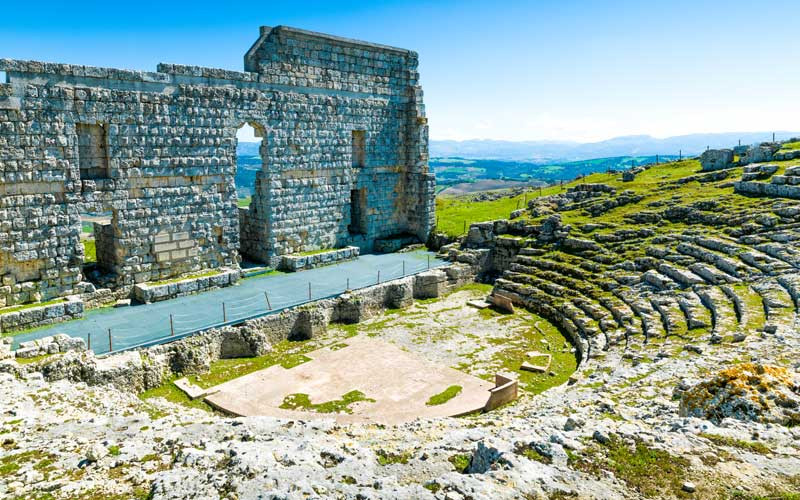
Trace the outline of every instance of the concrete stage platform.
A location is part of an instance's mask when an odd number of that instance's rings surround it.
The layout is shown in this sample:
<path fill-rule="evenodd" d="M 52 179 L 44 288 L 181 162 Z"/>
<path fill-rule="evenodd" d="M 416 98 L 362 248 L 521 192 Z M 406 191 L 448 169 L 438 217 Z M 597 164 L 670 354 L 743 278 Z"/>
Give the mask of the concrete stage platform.
<path fill-rule="evenodd" d="M 356 336 L 342 341 L 348 346 L 335 349 L 328 347 L 306 354 L 312 360 L 288 370 L 277 365 L 232 380 L 209 389 L 205 400 L 214 407 L 237 416 L 269 416 L 300 419 L 333 418 L 342 422 L 373 422 L 387 424 L 403 423 L 418 418 L 456 416 L 482 409 L 489 398 L 493 384 L 448 367 L 438 366 L 416 355 L 409 353 L 390 343 L 364 336 Z M 308 394 L 312 405 L 339 399 L 355 389 L 376 402 L 357 402 L 350 406 L 352 413 L 325 413 L 280 409 L 285 397 L 294 393 Z M 454 385 L 462 386 L 461 394 L 443 404 L 431 406 L 425 405 L 429 398 Z"/>

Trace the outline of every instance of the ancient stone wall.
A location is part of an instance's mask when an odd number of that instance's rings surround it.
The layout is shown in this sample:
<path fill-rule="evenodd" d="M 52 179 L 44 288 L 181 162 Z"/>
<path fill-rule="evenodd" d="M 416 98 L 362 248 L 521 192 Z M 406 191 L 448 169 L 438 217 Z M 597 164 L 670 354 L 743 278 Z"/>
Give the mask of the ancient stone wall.
<path fill-rule="evenodd" d="M 7 72 L 8 82 L 0 87 L 0 307 L 80 292 L 82 255 L 80 212 L 112 212 L 111 223 L 101 234 L 101 266 L 116 274 L 119 286 L 164 279 L 209 268 L 239 265 L 240 217 L 235 201 L 236 129 L 248 122 L 261 133 L 263 168 L 258 174 L 251 208 L 242 218 L 241 234 L 248 236 L 243 251 L 250 258 L 275 264 L 284 254 L 353 245 L 370 252 L 377 240 L 411 234 L 424 241 L 433 225 L 434 180 L 427 167 L 427 129 L 414 52 L 281 27 L 262 28 L 260 38 L 245 56 L 248 73 L 161 63 L 156 73 L 1 59 L 0 70 Z M 363 192 L 361 207 L 352 208 L 353 191 Z M 353 213 L 363 214 L 363 222 L 355 227 L 350 217 Z"/>

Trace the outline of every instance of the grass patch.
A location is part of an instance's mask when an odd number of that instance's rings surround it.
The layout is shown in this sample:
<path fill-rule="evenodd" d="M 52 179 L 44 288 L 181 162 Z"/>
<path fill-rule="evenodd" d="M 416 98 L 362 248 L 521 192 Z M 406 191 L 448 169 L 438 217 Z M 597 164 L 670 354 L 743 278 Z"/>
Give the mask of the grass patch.
<path fill-rule="evenodd" d="M 252 198 L 253 197 L 249 196 L 245 198 L 238 198 L 237 200 L 237 204 L 239 208 L 248 208 L 252 202 Z"/>
<path fill-rule="evenodd" d="M 495 285 L 474 282 L 472 283 L 468 283 L 458 288 L 453 293 L 457 292 L 466 291 L 473 291 L 487 294 L 491 292 Z"/>
<path fill-rule="evenodd" d="M 541 454 L 537 450 L 526 445 L 521 445 L 523 446 L 519 446 L 514 450 L 516 454 L 521 455 L 531 460 L 540 462 L 546 464 L 551 464 L 552 460 L 551 458 Z"/>
<path fill-rule="evenodd" d="M 53 461 L 55 457 L 50 454 L 40 450 L 30 450 L 23 452 L 5 456 L 0 459 L 0 478 L 6 478 L 14 475 L 19 471 L 23 464 L 38 462 L 34 469 L 38 466 L 40 470 L 44 469 L 51 470 Z"/>
<path fill-rule="evenodd" d="M 296 253 L 291 254 L 290 256 L 299 257 L 310 256 L 336 251 L 336 249 L 330 248 L 326 248 L 324 249 L 313 250 L 309 251 Z"/>
<path fill-rule="evenodd" d="M 448 460 L 453 466 L 456 471 L 460 473 L 464 473 L 469 466 L 471 461 L 471 455 L 465 454 L 456 454 L 449 457 Z"/>
<path fill-rule="evenodd" d="M 251 358 L 239 358 L 221 359 L 211 363 L 209 373 L 196 375 L 188 377 L 193 384 L 206 389 L 262 369 L 278 364 L 287 369 L 292 368 L 311 360 L 303 354 L 320 347 L 314 343 L 307 341 L 293 341 L 285 340 L 275 344 L 270 352 L 263 356 Z"/>
<path fill-rule="evenodd" d="M 375 402 L 375 399 L 367 398 L 361 391 L 355 390 L 343 395 L 341 399 L 315 404 L 311 403 L 308 394 L 296 393 L 287 395 L 280 406 L 282 409 L 310 411 L 320 413 L 345 413 L 349 414 L 353 412 L 349 407 L 350 405 L 360 401 Z"/>
<path fill-rule="evenodd" d="M 120 447 L 117 445 L 112 445 L 108 447 L 109 454 L 112 456 L 119 456 L 121 453 Z"/>
<path fill-rule="evenodd" d="M 796 142 L 791 142 L 782 144 L 781 149 L 780 151 L 783 152 L 792 151 L 800 149 L 800 141 L 794 141 Z"/>
<path fill-rule="evenodd" d="M 96 240 L 92 239 L 86 239 L 82 241 L 84 249 L 84 264 L 92 263 L 96 263 L 97 261 Z"/>
<path fill-rule="evenodd" d="M 143 392 L 138 397 L 145 402 L 149 399 L 161 397 L 170 402 L 190 408 L 198 409 L 212 413 L 214 412 L 213 408 L 201 399 L 192 400 L 172 382 L 176 379 L 174 378 L 163 385 Z M 156 418 L 164 415 L 159 412 L 155 412 L 152 416 Z"/>
<path fill-rule="evenodd" d="M 25 304 L 17 305 L 1 308 L 0 309 L 0 315 L 26 310 L 34 308 L 43 307 L 63 303 L 67 301 L 63 298 L 59 298 L 44 302 L 40 302 Z"/>
<path fill-rule="evenodd" d="M 617 478 L 625 482 L 627 486 L 644 496 L 660 498 L 669 493 L 682 498 L 688 495 L 681 489 L 689 471 L 689 461 L 685 459 L 648 446 L 641 441 L 637 441 L 633 449 L 617 438 L 613 438 L 607 446 L 593 445 L 580 455 L 570 451 L 568 455 L 568 465 L 575 469 L 601 477 L 604 472 L 611 472 Z"/>
<path fill-rule="evenodd" d="M 754 453 L 765 455 L 772 453 L 772 450 L 766 445 L 760 442 L 741 440 L 725 436 L 707 433 L 700 433 L 699 436 L 708 440 L 719 446 L 731 447 L 740 449 Z"/>
<path fill-rule="evenodd" d="M 205 272 L 192 274 L 186 276 L 165 280 L 149 282 L 146 284 L 149 286 L 159 286 L 171 284 L 176 283 L 187 280 L 197 279 L 215 276 L 221 274 L 221 271 L 217 270 L 213 270 Z"/>
<path fill-rule="evenodd" d="M 381 466 L 385 466 L 393 464 L 407 464 L 412 455 L 411 452 L 394 453 L 385 451 L 386 450 L 380 450 L 376 451 L 377 461 Z"/>
<path fill-rule="evenodd" d="M 56 354 L 46 354 L 29 358 L 15 358 L 16 362 L 21 365 L 33 364 L 44 360 L 62 354 L 58 353 Z"/>
<path fill-rule="evenodd" d="M 434 395 L 430 397 L 426 404 L 428 406 L 442 405 L 446 403 L 460 394 L 463 388 L 457 384 L 450 386 L 442 392 Z"/>
<path fill-rule="evenodd" d="M 423 483 L 423 487 L 428 490 L 435 494 L 436 493 L 441 489 L 441 485 L 435 482 L 429 482 L 424 484 Z"/>
<path fill-rule="evenodd" d="M 572 347 L 556 327 L 544 319 L 524 309 L 518 309 L 514 316 L 508 316 L 488 308 L 480 312 L 484 314 L 502 318 L 509 317 L 524 318 L 522 329 L 503 341 L 501 350 L 493 355 L 491 362 L 492 366 L 491 373 L 502 372 L 511 372 L 516 374 L 521 388 L 534 394 L 538 394 L 548 389 L 565 383 L 577 368 L 577 358 L 572 351 Z M 520 369 L 521 364 L 528 359 L 527 353 L 536 350 L 552 355 L 551 363 L 547 373 L 538 373 L 526 371 Z M 462 365 L 462 369 L 468 369 L 468 365 Z M 494 381 L 492 376 L 486 379 Z"/>
<path fill-rule="evenodd" d="M 535 189 L 525 194 L 513 197 L 506 197 L 491 201 L 479 202 L 471 201 L 471 196 L 455 197 L 440 196 L 436 198 L 437 231 L 453 236 L 464 235 L 472 223 L 500 219 L 507 219 L 512 211 L 524 207 L 526 198 L 531 199 L 538 196 L 539 190 Z M 551 195 L 560 192 L 560 187 L 551 187 L 542 189 L 543 195 Z"/>

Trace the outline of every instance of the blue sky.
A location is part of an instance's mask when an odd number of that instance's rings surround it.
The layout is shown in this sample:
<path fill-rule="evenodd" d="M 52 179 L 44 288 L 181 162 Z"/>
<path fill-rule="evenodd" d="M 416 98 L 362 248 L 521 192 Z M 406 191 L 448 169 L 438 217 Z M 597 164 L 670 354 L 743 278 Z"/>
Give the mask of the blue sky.
<path fill-rule="evenodd" d="M 0 22 L 0 57 L 5 57 L 151 70 L 161 61 L 242 70 L 242 55 L 258 36 L 258 25 L 288 25 L 413 49 L 420 53 L 420 69 L 433 139 L 598 140 L 628 134 L 648 134 L 661 137 L 686 133 L 800 129 L 800 34 L 800 11 L 795 0 L 774 0 L 768 3 L 736 1 L 598 1 L 458 2 L 366 1 L 291 2 L 105 2 L 6 2 Z"/>

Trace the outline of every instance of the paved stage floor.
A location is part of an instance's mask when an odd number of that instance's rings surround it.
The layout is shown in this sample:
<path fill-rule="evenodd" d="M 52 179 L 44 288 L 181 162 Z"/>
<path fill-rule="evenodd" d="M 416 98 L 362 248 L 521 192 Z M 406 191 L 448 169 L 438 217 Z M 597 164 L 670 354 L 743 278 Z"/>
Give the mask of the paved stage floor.
<path fill-rule="evenodd" d="M 238 416 L 253 416 L 262 415 L 289 418 L 332 418 L 344 422 L 374 422 L 388 424 L 400 423 L 420 418 L 462 415 L 483 408 L 494 384 L 445 366 L 439 366 L 417 355 L 405 351 L 393 344 L 362 335 L 345 339 L 340 345 L 348 345 L 334 350 L 328 347 L 306 354 L 312 360 L 290 369 L 277 365 L 232 380 L 207 390 L 206 401 L 219 409 Z M 308 395 L 313 405 L 339 399 L 355 389 L 376 402 L 358 402 L 350 406 L 352 413 L 320 413 L 279 408 L 287 395 L 300 393 Z M 461 394 L 443 404 L 431 406 L 425 405 L 430 397 L 440 393 L 452 385 L 462 386 Z"/>

